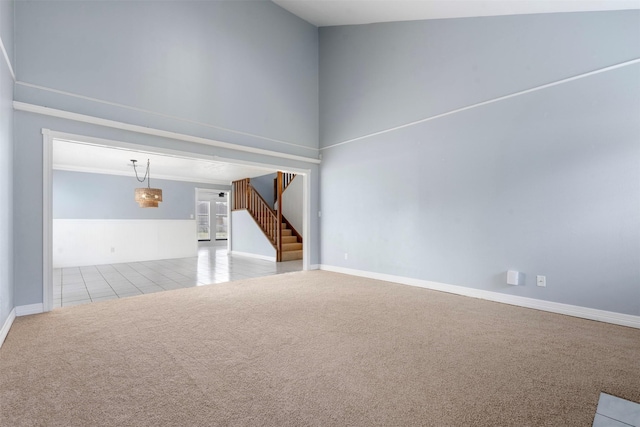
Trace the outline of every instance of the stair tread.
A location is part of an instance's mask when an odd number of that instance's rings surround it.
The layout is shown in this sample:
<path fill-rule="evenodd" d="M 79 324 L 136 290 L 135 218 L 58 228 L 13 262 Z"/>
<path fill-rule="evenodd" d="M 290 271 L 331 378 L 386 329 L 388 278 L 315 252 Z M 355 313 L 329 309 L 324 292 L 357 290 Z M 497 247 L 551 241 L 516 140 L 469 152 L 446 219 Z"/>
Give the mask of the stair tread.
<path fill-rule="evenodd" d="M 302 243 L 296 243 L 298 242 L 294 243 L 283 243 L 282 246 L 282 250 L 285 251 L 301 250 L 302 248 Z"/>

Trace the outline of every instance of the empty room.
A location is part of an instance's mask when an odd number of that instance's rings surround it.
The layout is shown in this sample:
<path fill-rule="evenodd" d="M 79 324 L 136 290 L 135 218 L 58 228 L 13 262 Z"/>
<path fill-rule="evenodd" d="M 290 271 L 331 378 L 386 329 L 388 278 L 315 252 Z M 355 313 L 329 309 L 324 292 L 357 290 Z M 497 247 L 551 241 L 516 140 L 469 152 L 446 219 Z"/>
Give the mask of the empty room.
<path fill-rule="evenodd" d="M 147 0 L 0 0 L 0 417 L 0 426 L 157 426 L 260 425 L 403 426 L 640 426 L 640 1 L 432 0 L 333 1 L 319 0 Z M 116 158 L 110 167 L 108 151 L 83 151 L 86 147 L 149 153 L 151 182 L 145 182 L 147 157 Z M 123 262 L 139 268 L 127 284 L 109 284 Z M 160 220 L 184 224 L 186 232 L 148 231 Z M 64 263 L 77 278 L 65 294 Z M 54 148 L 59 141 L 69 141 L 64 162 Z M 108 228 L 118 221 L 127 223 L 126 232 Z M 177 206 L 174 188 L 185 189 Z M 123 257 L 143 253 L 148 260 Z"/>

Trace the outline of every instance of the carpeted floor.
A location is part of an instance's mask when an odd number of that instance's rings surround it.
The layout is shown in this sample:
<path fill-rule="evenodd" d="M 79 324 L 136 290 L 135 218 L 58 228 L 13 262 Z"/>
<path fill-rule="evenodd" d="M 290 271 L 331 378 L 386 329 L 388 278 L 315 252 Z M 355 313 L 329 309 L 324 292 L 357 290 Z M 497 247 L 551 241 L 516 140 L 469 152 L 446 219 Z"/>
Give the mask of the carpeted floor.
<path fill-rule="evenodd" d="M 401 285 L 326 272 L 312 271 L 171 291 L 56 310 L 46 314 L 17 318 L 0 352 L 0 426 L 305 426 L 591 426 L 601 391 L 633 401 L 640 402 L 640 330 L 569 317 Z"/>

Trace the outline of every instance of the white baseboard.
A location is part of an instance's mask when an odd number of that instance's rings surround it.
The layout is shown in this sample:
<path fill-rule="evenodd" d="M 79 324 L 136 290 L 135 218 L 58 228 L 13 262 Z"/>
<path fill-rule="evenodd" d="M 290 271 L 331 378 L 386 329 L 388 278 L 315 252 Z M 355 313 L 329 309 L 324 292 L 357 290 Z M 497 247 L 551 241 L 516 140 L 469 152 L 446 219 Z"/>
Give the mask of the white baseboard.
<path fill-rule="evenodd" d="M 231 251 L 230 254 L 236 256 L 240 256 L 254 258 L 269 261 L 276 262 L 276 258 L 268 256 L 250 253 L 234 251 Z"/>
<path fill-rule="evenodd" d="M 8 318 L 5 321 L 1 329 L 0 330 L 0 349 L 4 342 L 7 335 L 15 319 L 16 315 L 16 310 L 14 307 L 9 314 Z"/>
<path fill-rule="evenodd" d="M 43 305 L 42 303 L 38 303 L 36 304 L 24 305 L 15 307 L 16 315 L 17 316 L 23 316 L 42 313 L 44 312 Z"/>
<path fill-rule="evenodd" d="M 321 268 L 320 264 L 311 264 L 308 269 L 309 271 L 312 270 L 317 270 L 321 269 Z"/>
<path fill-rule="evenodd" d="M 640 329 L 640 316 L 631 315 L 584 307 L 524 297 L 503 294 L 498 292 L 469 288 L 462 286 L 453 285 L 406 277 L 366 271 L 321 264 L 319 269 L 356 276 L 392 282 L 460 295 L 544 311 L 593 320 Z"/>

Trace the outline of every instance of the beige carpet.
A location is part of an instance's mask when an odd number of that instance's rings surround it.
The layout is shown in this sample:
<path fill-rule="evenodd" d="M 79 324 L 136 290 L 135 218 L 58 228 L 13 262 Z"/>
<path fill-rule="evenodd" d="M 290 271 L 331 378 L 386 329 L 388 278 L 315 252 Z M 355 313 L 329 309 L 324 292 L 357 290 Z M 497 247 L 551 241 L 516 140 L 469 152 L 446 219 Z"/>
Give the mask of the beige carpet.
<path fill-rule="evenodd" d="M 264 426 L 410 426 L 591 426 L 600 392 L 640 402 L 640 330 L 617 326 L 405 286 L 325 272 L 314 271 L 165 292 L 68 308 L 16 320 L 0 352 L 0 425 L 5 426 Z"/>

